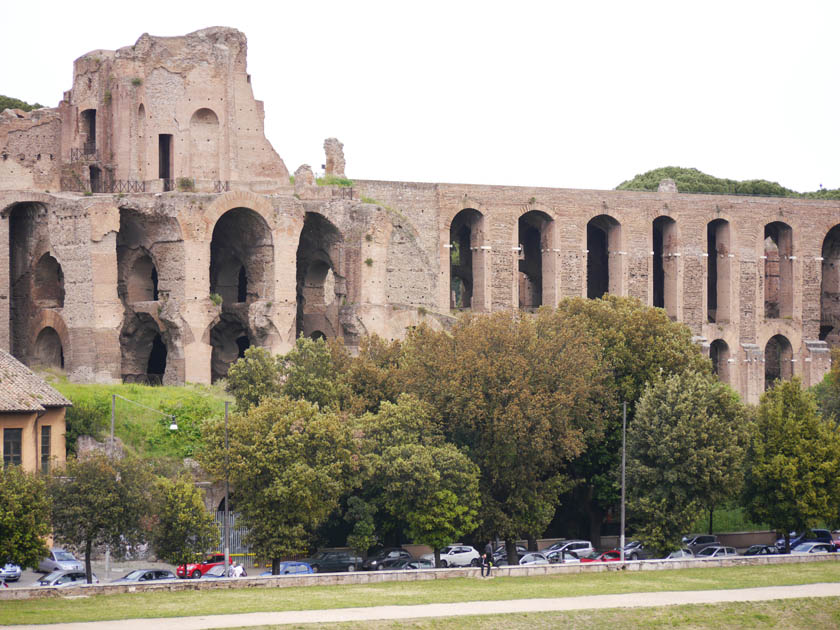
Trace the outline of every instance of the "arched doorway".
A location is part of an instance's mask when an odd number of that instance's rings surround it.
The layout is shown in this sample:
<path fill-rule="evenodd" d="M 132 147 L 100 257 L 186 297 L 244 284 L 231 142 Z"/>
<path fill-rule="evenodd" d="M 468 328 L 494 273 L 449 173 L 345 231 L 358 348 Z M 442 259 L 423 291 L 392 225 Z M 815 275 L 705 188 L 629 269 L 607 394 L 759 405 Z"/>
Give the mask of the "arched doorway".
<path fill-rule="evenodd" d="M 723 219 L 717 219 L 707 223 L 707 320 L 711 323 L 726 323 L 730 321 L 731 263 L 730 260 L 731 244 L 730 223 Z"/>
<path fill-rule="evenodd" d="M 622 271 L 620 258 L 621 226 L 615 219 L 607 215 L 600 215 L 591 219 L 587 225 L 587 297 L 591 299 L 600 298 L 606 293 L 620 294 L 621 276 Z"/>
<path fill-rule="evenodd" d="M 121 360 L 121 373 L 123 382 L 130 383 L 140 383 L 158 385 L 164 382 L 167 367 L 168 351 L 164 337 L 156 321 L 148 313 L 140 312 L 131 315 L 129 311 L 120 334 Z"/>
<path fill-rule="evenodd" d="M 764 235 L 764 310 L 766 319 L 788 318 L 792 316 L 793 286 L 793 248 L 792 229 L 787 224 L 780 222 L 773 222 L 765 226 Z"/>
<path fill-rule="evenodd" d="M 34 280 L 32 290 L 32 297 L 36 306 L 40 308 L 63 308 L 65 295 L 64 282 L 64 277 L 61 266 L 54 257 L 46 252 L 36 264 L 34 272 Z"/>
<path fill-rule="evenodd" d="M 547 302 L 554 307 L 554 292 L 551 285 L 553 280 L 552 235 L 553 221 L 546 213 L 539 211 L 530 211 L 520 216 L 518 223 L 518 291 L 519 295 L 518 306 L 523 309 L 534 309 Z"/>
<path fill-rule="evenodd" d="M 483 310 L 484 300 L 484 252 L 481 248 L 484 243 L 483 229 L 484 219 L 482 214 L 474 209 L 464 209 L 455 215 L 450 225 L 450 309 L 471 309 L 479 311 Z"/>
<path fill-rule="evenodd" d="M 297 336 L 309 336 L 317 330 L 328 337 L 343 337 L 339 319 L 339 309 L 347 294 L 347 288 L 341 265 L 343 239 L 338 229 L 327 218 L 315 213 L 306 213 L 297 253 L 297 307 L 296 330 Z"/>
<path fill-rule="evenodd" d="M 729 383 L 729 363 L 730 353 L 728 345 L 723 339 L 715 339 L 710 346 L 710 359 L 712 363 L 713 372 L 718 375 L 719 379 L 725 383 Z"/>
<path fill-rule="evenodd" d="M 219 295 L 222 299 L 223 308 L 239 303 L 249 303 L 261 299 L 273 299 L 273 265 L 274 253 L 270 228 L 262 217 L 256 212 L 250 209 L 240 207 L 229 210 L 219 218 L 214 227 L 211 244 L 210 281 L 210 293 Z"/>
<path fill-rule="evenodd" d="M 219 180 L 219 131 L 220 127 L 218 117 L 214 111 L 208 108 L 201 108 L 194 112 L 190 121 L 190 167 L 192 177 L 199 179 Z"/>
<path fill-rule="evenodd" d="M 819 339 L 826 341 L 832 346 L 840 345 L 840 225 L 836 225 L 827 233 L 822 246 L 821 310 Z"/>
<path fill-rule="evenodd" d="M 677 224 L 671 217 L 661 216 L 655 219 L 652 226 L 653 248 L 653 306 L 664 309 L 672 320 L 676 320 L 678 298 L 677 285 L 678 269 L 677 244 Z"/>
<path fill-rule="evenodd" d="M 770 389 L 777 380 L 785 381 L 790 380 L 793 374 L 793 353 L 791 345 L 788 339 L 783 335 L 779 334 L 774 336 L 769 339 L 765 347 L 765 389 Z"/>
<path fill-rule="evenodd" d="M 35 342 L 33 354 L 32 363 L 36 365 L 48 367 L 64 368 L 64 355 L 63 348 L 59 334 L 53 327 L 45 327 L 39 333 Z"/>
<path fill-rule="evenodd" d="M 231 365 L 240 358 L 244 357 L 245 352 L 251 345 L 249 333 L 246 328 L 236 316 L 228 313 L 222 313 L 220 319 L 210 331 L 210 340 L 212 348 L 211 357 L 211 381 L 214 382 L 226 376 Z"/>

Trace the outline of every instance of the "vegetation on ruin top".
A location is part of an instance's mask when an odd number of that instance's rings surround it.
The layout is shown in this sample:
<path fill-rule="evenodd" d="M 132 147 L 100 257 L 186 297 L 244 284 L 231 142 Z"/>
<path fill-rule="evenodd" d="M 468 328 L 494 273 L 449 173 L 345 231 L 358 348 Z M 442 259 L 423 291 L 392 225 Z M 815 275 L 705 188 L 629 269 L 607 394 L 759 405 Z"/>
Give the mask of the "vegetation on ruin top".
<path fill-rule="evenodd" d="M 353 181 L 349 179 L 340 177 L 333 175 L 324 175 L 326 176 L 316 178 L 316 184 L 319 186 L 326 186 L 333 185 L 341 187 L 353 187 Z"/>
<path fill-rule="evenodd" d="M 36 109 L 42 108 L 44 106 L 38 103 L 30 104 L 24 101 L 11 97 L 0 95 L 0 113 L 6 109 L 19 109 L 27 112 Z"/>
<path fill-rule="evenodd" d="M 619 184 L 615 190 L 657 191 L 660 181 L 664 179 L 674 180 L 680 193 L 693 193 L 766 196 L 796 197 L 825 199 L 840 199 L 840 189 L 821 189 L 817 191 L 801 193 L 784 187 L 777 183 L 761 179 L 746 180 L 740 181 L 712 176 L 693 168 L 669 166 L 651 170 Z"/>

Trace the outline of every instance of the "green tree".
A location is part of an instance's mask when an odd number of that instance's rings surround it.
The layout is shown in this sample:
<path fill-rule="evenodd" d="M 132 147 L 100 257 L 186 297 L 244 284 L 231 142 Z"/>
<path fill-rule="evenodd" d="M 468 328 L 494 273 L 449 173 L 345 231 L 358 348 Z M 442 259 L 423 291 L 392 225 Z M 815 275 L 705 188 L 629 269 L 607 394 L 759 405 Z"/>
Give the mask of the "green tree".
<path fill-rule="evenodd" d="M 812 388 L 820 415 L 823 419 L 832 421 L 836 426 L 840 427 L 840 348 L 834 348 L 831 352 L 831 369 L 825 376 L 822 381 Z"/>
<path fill-rule="evenodd" d="M 617 504 L 620 498 L 621 411 L 620 401 L 628 402 L 628 426 L 632 425 L 636 404 L 648 384 L 666 375 L 690 372 L 711 373 L 711 365 L 693 341 L 690 329 L 683 324 L 672 322 L 664 310 L 645 306 L 635 298 L 607 295 L 600 299 L 591 300 L 579 298 L 564 299 L 558 306 L 559 317 L 573 319 L 599 346 L 598 355 L 607 375 L 607 393 L 604 398 L 605 413 L 603 433 L 591 433 L 584 452 L 568 466 L 568 473 L 575 482 L 574 491 L 564 496 L 564 502 L 578 509 L 569 511 L 568 527 L 577 522 L 589 523 L 588 536 L 595 545 L 599 544 L 601 527 L 608 510 Z"/>
<path fill-rule="evenodd" d="M 789 549 L 789 531 L 799 531 L 825 521 L 835 521 L 840 507 L 840 437 L 833 422 L 819 418 L 812 393 L 802 390 L 799 378 L 786 382 L 780 382 L 762 396 L 757 412 L 756 424 L 748 452 L 745 489 L 745 503 L 748 516 L 754 521 L 770 523 L 782 531 Z"/>
<path fill-rule="evenodd" d="M 389 342 L 375 335 L 363 337 L 358 354 L 347 362 L 344 377 L 349 393 L 345 409 L 351 414 L 360 415 L 366 412 L 377 412 L 381 401 L 396 402 L 403 389 L 400 374 L 401 342 L 397 341 Z"/>
<path fill-rule="evenodd" d="M 481 535 L 497 535 L 507 540 L 511 554 L 515 539 L 524 535 L 533 538 L 540 536 L 554 515 L 560 491 L 568 486 L 563 467 L 582 452 L 585 443 L 602 429 L 605 378 L 596 353 L 597 345 L 574 320 L 546 309 L 533 316 L 506 312 L 485 316 L 469 316 L 459 319 L 450 333 L 436 332 L 424 326 L 418 327 L 403 344 L 404 381 L 408 390 L 432 404 L 445 437 L 468 455 L 481 471 L 480 488 L 482 510 Z"/>
<path fill-rule="evenodd" d="M 36 109 L 44 107 L 38 103 L 31 104 L 16 98 L 0 95 L 0 113 L 6 109 L 19 109 L 27 112 Z"/>
<path fill-rule="evenodd" d="M 52 500 L 52 521 L 54 538 L 60 543 L 84 551 L 87 582 L 91 581 L 91 555 L 94 546 L 108 544 L 118 556 L 126 544 L 132 545 L 145 539 L 140 521 L 149 513 L 149 476 L 140 462 L 127 459 L 119 460 L 110 458 L 102 454 L 95 454 L 82 459 L 69 459 L 65 470 L 56 471 L 50 480 L 49 487 Z"/>
<path fill-rule="evenodd" d="M 173 480 L 161 477 L 156 480 L 152 495 L 153 517 L 150 535 L 152 546 L 158 558 L 173 564 L 185 564 L 194 560 L 196 556 L 216 547 L 219 543 L 219 530 L 212 516 L 205 507 L 200 491 L 189 477 L 182 477 Z"/>
<path fill-rule="evenodd" d="M 269 397 L 278 395 L 281 387 L 280 368 L 282 363 L 266 349 L 256 346 L 251 346 L 245 351 L 244 356 L 232 364 L 227 375 L 227 389 L 235 398 L 237 410 L 241 412 L 247 412 L 250 408 L 258 406 L 261 401 Z"/>
<path fill-rule="evenodd" d="M 346 352 L 343 347 L 335 343 L 329 343 L 322 339 L 315 340 L 303 337 L 299 337 L 291 351 L 281 358 L 280 372 L 283 383 L 280 391 L 284 395 L 297 400 L 306 400 L 317 405 L 322 409 L 339 409 L 347 395 L 346 386 L 342 377 L 347 359 Z"/>
<path fill-rule="evenodd" d="M 377 510 L 376 506 L 357 496 L 350 496 L 347 501 L 347 509 L 343 518 L 353 527 L 347 538 L 347 544 L 359 553 L 366 559 L 368 549 L 377 543 L 379 539 L 376 533 L 376 525 L 375 518 Z"/>
<path fill-rule="evenodd" d="M 339 505 L 339 499 L 357 479 L 359 463 L 348 426 L 335 412 L 321 412 L 315 404 L 282 397 L 267 399 L 246 414 L 233 414 L 229 420 L 230 480 L 237 489 L 237 506 L 249 531 L 247 542 L 256 554 L 272 559 L 275 573 L 281 557 L 306 552 L 315 531 Z M 204 468 L 219 479 L 225 475 L 224 423 L 217 419 L 204 424 L 205 447 L 198 456 Z"/>
<path fill-rule="evenodd" d="M 74 392 L 72 407 L 68 407 L 66 413 L 66 430 L 65 439 L 68 454 L 75 454 L 78 437 L 84 435 L 98 438 L 104 433 L 109 421 L 110 413 L 110 397 L 94 391 L 85 391 L 83 392 Z"/>
<path fill-rule="evenodd" d="M 627 474 L 630 517 L 636 528 L 637 535 L 644 540 L 648 547 L 660 552 L 666 552 L 678 547 L 680 537 L 697 518 L 704 507 L 710 509 L 738 493 L 741 487 L 744 454 L 749 433 L 746 411 L 735 392 L 712 376 L 704 373 L 689 372 L 665 377 L 650 384 L 641 398 L 633 424 L 629 427 L 627 440 L 628 456 Z"/>
<path fill-rule="evenodd" d="M 50 532 L 49 514 L 51 509 L 44 477 L 25 472 L 18 466 L 8 466 L 0 470 L 0 564 L 11 563 L 25 566 L 37 566 L 38 562 L 47 555 L 46 538 Z"/>

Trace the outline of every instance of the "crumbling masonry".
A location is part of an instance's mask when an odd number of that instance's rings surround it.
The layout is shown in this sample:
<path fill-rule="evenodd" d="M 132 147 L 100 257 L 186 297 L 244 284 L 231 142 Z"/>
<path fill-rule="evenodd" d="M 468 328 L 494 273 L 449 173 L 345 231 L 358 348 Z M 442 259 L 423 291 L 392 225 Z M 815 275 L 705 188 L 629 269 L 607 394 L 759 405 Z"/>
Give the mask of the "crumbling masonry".
<path fill-rule="evenodd" d="M 246 68 L 246 37 L 232 28 L 209 28 L 178 38 L 142 36 L 133 47 L 92 52 L 75 61 L 73 85 L 57 108 L 24 112 L 8 109 L 0 115 L 0 246 L 10 255 L 0 257 L 0 345 L 26 363 L 61 366 L 76 381 L 209 382 L 223 375 L 250 344 L 286 352 L 298 335 L 340 337 L 352 348 L 368 332 L 395 339 L 422 320 L 443 327 L 462 309 L 482 312 L 553 305 L 565 296 L 631 295 L 688 325 L 722 378 L 753 403 L 771 380 L 799 375 L 807 386 L 819 381 L 829 368 L 828 347 L 840 341 L 840 204 L 836 201 L 681 194 L 667 181 L 657 193 L 394 182 L 354 180 L 352 187 L 317 186 L 310 166 L 300 166 L 292 182 L 284 163 L 263 135 L 263 103 L 254 99 Z M 331 138 L 325 144 L 327 174 L 344 177 L 343 145 Z"/>

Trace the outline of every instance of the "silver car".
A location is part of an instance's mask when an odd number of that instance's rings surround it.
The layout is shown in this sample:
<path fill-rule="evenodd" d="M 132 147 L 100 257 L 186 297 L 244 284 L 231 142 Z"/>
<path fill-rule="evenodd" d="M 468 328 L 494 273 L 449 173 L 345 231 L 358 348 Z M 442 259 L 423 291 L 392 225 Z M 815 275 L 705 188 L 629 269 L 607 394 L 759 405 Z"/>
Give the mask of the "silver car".
<path fill-rule="evenodd" d="M 74 585 L 79 585 L 86 584 L 86 575 L 84 571 L 73 570 L 71 571 L 54 571 L 40 579 L 37 583 L 39 586 L 54 587 L 64 587 Z M 91 579 L 93 584 L 98 584 L 99 581 L 95 574 L 91 574 Z"/>
<path fill-rule="evenodd" d="M 38 567 L 38 572 L 50 573 L 54 571 L 69 571 L 73 570 L 80 571 L 84 570 L 84 565 L 69 552 L 63 549 L 52 548 L 48 557 L 41 561 Z"/>
<path fill-rule="evenodd" d="M 20 579 L 22 572 L 21 567 L 14 564 L 8 563 L 3 566 L 0 566 L 0 581 L 17 581 Z"/>

